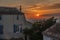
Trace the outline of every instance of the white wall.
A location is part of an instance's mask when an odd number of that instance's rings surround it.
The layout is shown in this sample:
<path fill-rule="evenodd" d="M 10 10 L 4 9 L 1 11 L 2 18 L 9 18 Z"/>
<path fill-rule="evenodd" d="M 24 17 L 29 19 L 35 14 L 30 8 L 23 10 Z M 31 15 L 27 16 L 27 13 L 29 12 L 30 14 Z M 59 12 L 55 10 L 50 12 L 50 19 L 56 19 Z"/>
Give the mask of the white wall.
<path fill-rule="evenodd" d="M 60 19 L 58 19 L 57 18 L 56 23 L 60 23 Z"/>
<path fill-rule="evenodd" d="M 43 40 L 59 40 L 59 39 L 51 37 L 44 35 L 43 36 Z"/>
<path fill-rule="evenodd" d="M 0 35 L 1 38 L 8 39 L 12 37 L 17 37 L 15 38 L 19 37 L 23 37 L 23 34 L 21 33 L 15 34 L 17 33 L 13 33 L 13 26 L 14 24 L 18 24 L 18 25 L 22 24 L 22 27 L 25 28 L 26 27 L 24 21 L 25 21 L 23 15 L 19 15 L 19 20 L 15 19 L 17 18 L 17 15 L 2 15 L 2 21 L 1 19 L 0 24 L 2 24 L 4 29 L 2 30 L 4 31 L 3 35 Z"/>
<path fill-rule="evenodd" d="M 43 35 L 43 40 L 51 40 L 53 39 L 47 36 Z"/>
<path fill-rule="evenodd" d="M 13 32 L 13 15 L 2 15 L 3 25 L 4 30 L 3 28 L 4 32 L 3 35 L 4 33 L 4 38 L 9 38 L 13 35 L 11 35 Z"/>

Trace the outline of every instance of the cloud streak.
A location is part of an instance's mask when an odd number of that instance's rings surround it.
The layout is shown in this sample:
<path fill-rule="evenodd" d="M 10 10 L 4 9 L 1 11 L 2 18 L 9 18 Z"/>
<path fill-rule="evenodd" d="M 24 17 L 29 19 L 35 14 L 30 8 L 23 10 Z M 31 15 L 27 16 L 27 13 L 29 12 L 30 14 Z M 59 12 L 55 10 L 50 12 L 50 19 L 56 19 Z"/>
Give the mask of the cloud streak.
<path fill-rule="evenodd" d="M 28 9 L 37 10 L 38 11 L 38 10 L 51 10 L 51 9 L 60 9 L 60 0 L 0 0 L 0 7 L 2 5 L 3 6 L 4 5 L 4 6 L 16 6 L 16 7 L 19 6 L 20 3 L 22 5 L 23 11 L 25 12 L 25 11 L 28 11 Z M 52 5 L 49 5 L 52 4 Z M 55 4 L 54 3 L 55 3 Z M 27 10 L 26 9 L 27 9 Z M 30 10 L 29 11 L 30 11 Z"/>
<path fill-rule="evenodd" d="M 56 3 L 56 4 L 51 5 L 40 8 L 41 10 L 43 9 L 47 10 L 45 9 L 60 9 L 60 3 Z"/>
<path fill-rule="evenodd" d="M 56 4 L 52 4 L 48 5 L 49 4 L 45 5 L 33 5 L 32 7 L 28 7 L 31 9 L 40 10 L 45 10 L 56 9 L 60 9 L 60 3 L 54 3 Z"/>

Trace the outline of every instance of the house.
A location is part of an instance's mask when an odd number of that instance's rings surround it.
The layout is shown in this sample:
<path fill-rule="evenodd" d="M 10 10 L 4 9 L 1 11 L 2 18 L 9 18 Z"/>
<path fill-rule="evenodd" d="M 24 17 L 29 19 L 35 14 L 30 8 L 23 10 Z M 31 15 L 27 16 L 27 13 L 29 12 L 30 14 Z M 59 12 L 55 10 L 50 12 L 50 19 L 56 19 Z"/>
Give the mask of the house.
<path fill-rule="evenodd" d="M 15 38 L 19 38 L 25 36 L 22 34 L 22 30 L 26 27 L 30 28 L 31 27 L 31 23 L 26 21 L 25 17 L 23 12 L 20 11 L 22 10 L 20 6 L 20 10 L 16 9 L 18 8 L 12 7 L 0 7 L 0 39 L 8 39 Z"/>
<path fill-rule="evenodd" d="M 60 40 L 60 23 L 58 19 L 56 22 L 56 24 L 55 24 L 43 32 L 43 40 Z"/>

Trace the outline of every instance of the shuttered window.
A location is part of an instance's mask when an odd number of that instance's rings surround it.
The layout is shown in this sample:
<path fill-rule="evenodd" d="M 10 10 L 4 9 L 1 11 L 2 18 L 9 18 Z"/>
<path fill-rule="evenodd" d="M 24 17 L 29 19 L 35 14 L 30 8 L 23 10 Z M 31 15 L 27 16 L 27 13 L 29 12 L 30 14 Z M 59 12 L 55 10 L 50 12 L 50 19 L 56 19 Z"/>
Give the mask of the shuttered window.
<path fill-rule="evenodd" d="M 0 34 L 3 34 L 3 25 L 0 25 Z"/>
<path fill-rule="evenodd" d="M 17 33 L 22 32 L 22 26 L 20 25 L 14 25 L 13 29 L 14 27 L 14 33 Z"/>
<path fill-rule="evenodd" d="M 14 33 L 15 33 L 19 31 L 19 27 L 16 25 L 14 25 Z"/>
<path fill-rule="evenodd" d="M 19 25 L 20 29 L 20 32 L 22 32 L 22 24 Z"/>

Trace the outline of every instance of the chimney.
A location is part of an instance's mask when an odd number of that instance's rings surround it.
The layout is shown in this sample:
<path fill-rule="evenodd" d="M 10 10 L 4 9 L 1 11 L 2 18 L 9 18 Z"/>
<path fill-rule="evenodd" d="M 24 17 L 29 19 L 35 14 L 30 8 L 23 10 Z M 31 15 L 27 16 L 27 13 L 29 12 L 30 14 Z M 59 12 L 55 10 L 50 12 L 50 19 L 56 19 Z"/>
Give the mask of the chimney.
<path fill-rule="evenodd" d="M 20 11 L 21 13 L 21 9 L 22 9 L 20 4 Z"/>

